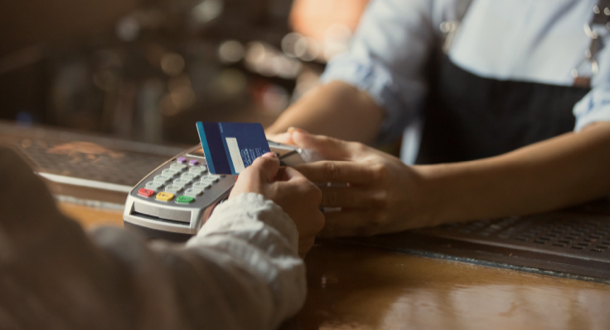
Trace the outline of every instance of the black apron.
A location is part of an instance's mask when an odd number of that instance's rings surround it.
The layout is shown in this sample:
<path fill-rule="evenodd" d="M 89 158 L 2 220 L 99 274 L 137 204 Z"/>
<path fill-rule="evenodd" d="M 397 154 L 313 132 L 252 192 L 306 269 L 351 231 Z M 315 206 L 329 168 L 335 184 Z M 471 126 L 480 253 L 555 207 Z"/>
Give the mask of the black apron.
<path fill-rule="evenodd" d="M 575 120 L 572 111 L 574 105 L 589 92 L 589 88 L 559 86 L 538 83 L 498 80 L 479 77 L 460 68 L 451 62 L 447 56 L 442 56 L 436 67 L 427 104 L 424 110 L 424 123 L 419 152 L 416 160 L 417 164 L 428 164 L 466 161 L 499 155 L 533 143 L 553 137 L 574 130 Z"/>

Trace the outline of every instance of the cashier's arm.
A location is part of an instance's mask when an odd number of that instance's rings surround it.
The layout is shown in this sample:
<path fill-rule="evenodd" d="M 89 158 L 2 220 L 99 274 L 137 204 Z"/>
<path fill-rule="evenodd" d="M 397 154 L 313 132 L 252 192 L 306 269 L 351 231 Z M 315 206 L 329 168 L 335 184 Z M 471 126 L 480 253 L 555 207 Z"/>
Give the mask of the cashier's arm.
<path fill-rule="evenodd" d="M 299 146 L 316 150 L 328 160 L 299 166 L 298 170 L 314 182 L 348 182 L 350 187 L 324 187 L 322 204 L 329 207 L 342 207 L 341 211 L 325 213 L 326 225 L 322 234 L 331 236 L 372 235 L 446 223 L 493 217 L 528 214 L 556 209 L 601 197 L 610 193 L 610 122 L 600 122 L 590 125 L 578 133 L 571 132 L 499 156 L 473 161 L 447 164 L 412 166 L 404 165 L 399 159 L 356 142 L 348 142 L 324 136 L 312 135 L 300 129 L 290 129 L 290 139 Z"/>
<path fill-rule="evenodd" d="M 608 170 L 610 166 L 610 122 L 598 122 L 590 125 L 578 133 L 571 132 L 495 157 L 469 162 L 421 167 L 421 173 L 430 183 L 430 189 L 439 193 L 435 199 L 436 205 L 444 205 L 435 216 L 434 222 L 441 222 L 532 213 L 551 210 L 583 202 L 610 194 L 610 177 Z"/>
<path fill-rule="evenodd" d="M 326 84 L 319 86 L 301 98 L 284 112 L 266 131 L 267 135 L 278 142 L 294 143 L 285 136 L 275 136 L 286 132 L 291 127 L 298 127 L 312 133 L 326 135 L 345 140 L 369 143 L 373 141 L 377 135 L 384 117 L 384 110 L 375 103 L 368 93 L 342 81 L 333 81 Z"/>

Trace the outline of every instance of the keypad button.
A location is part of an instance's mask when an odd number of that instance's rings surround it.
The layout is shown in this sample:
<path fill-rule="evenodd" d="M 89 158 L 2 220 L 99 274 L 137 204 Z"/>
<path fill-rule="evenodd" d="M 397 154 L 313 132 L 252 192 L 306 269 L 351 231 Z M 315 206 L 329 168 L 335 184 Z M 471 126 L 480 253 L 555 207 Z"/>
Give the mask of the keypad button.
<path fill-rule="evenodd" d="M 169 201 L 173 199 L 175 195 L 173 193 L 167 192 L 161 192 L 157 194 L 156 199 L 162 201 Z"/>
<path fill-rule="evenodd" d="M 184 187 L 183 186 L 169 185 L 164 188 L 164 191 L 169 192 L 175 194 L 176 194 L 182 191 Z"/>
<path fill-rule="evenodd" d="M 207 172 L 208 169 L 207 166 L 202 164 L 203 165 L 190 167 L 204 172 Z"/>
<path fill-rule="evenodd" d="M 186 158 L 184 157 L 180 157 L 176 160 L 179 164 L 183 164 L 186 163 Z"/>
<path fill-rule="evenodd" d="M 150 189 L 144 188 L 142 188 L 138 190 L 138 195 L 145 197 L 148 197 L 146 198 L 153 196 L 155 193 L 155 191 Z"/>
<path fill-rule="evenodd" d="M 194 173 L 195 174 L 200 175 L 207 172 L 207 167 L 205 166 L 196 166 L 189 168 L 188 172 L 190 173 Z"/>
<path fill-rule="evenodd" d="M 186 204 L 192 203 L 194 200 L 194 198 L 190 196 L 185 196 L 181 195 L 183 196 L 178 196 L 176 200 L 177 203 L 181 203 Z"/>
<path fill-rule="evenodd" d="M 194 166 L 199 164 L 199 161 L 195 159 L 191 159 L 188 163 L 190 164 L 188 165 Z"/>
<path fill-rule="evenodd" d="M 185 170 L 188 166 L 186 164 L 174 163 L 170 165 L 170 169 L 177 170 L 175 171 L 180 171 Z"/>
<path fill-rule="evenodd" d="M 161 173 L 162 176 L 166 176 L 167 177 L 172 178 L 178 175 L 179 173 L 179 171 L 169 168 L 168 169 L 164 169 Z"/>
<path fill-rule="evenodd" d="M 153 181 L 160 182 L 164 184 L 168 182 L 171 178 L 166 176 L 160 175 L 156 175 L 153 180 Z"/>
<path fill-rule="evenodd" d="M 194 180 L 197 176 L 194 174 L 188 173 L 184 173 L 179 177 L 184 180 L 190 181 Z"/>
<path fill-rule="evenodd" d="M 163 183 L 155 181 L 150 181 L 145 184 L 145 188 L 153 190 L 159 190 L 163 185 Z"/>
<path fill-rule="evenodd" d="M 202 189 L 194 188 L 188 188 L 190 189 L 185 190 L 184 195 L 192 197 L 196 197 L 203 194 L 203 190 Z"/>
<path fill-rule="evenodd" d="M 210 182 L 197 182 L 192 185 L 193 188 L 202 189 L 206 189 L 212 186 Z"/>
<path fill-rule="evenodd" d="M 184 186 L 188 185 L 191 181 L 189 180 L 178 178 L 179 179 L 175 179 L 172 183 L 172 185 L 179 186 Z"/>
<path fill-rule="evenodd" d="M 201 182 L 218 182 L 221 176 L 217 175 L 207 174 L 209 175 L 203 175 L 200 179 Z"/>
<path fill-rule="evenodd" d="M 197 181 L 197 183 L 200 183 L 208 185 L 212 185 L 216 183 L 216 182 L 208 180 L 199 180 L 201 181 Z"/>

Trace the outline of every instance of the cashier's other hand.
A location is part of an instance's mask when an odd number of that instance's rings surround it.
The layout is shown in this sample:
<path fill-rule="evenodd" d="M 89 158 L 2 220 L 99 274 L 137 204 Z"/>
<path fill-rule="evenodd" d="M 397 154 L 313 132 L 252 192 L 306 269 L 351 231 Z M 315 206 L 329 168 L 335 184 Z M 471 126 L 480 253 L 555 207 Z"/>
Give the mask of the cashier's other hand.
<path fill-rule="evenodd" d="M 384 233 L 396 232 L 408 229 L 426 226 L 420 211 L 422 197 L 420 195 L 423 179 L 414 167 L 406 166 L 400 159 L 357 142 L 348 142 L 325 136 L 309 134 L 303 130 L 290 128 L 291 138 L 298 147 L 315 150 L 326 160 L 297 166 L 298 170 L 313 182 L 335 183 L 321 188 L 323 193 L 322 206 L 341 210 L 331 210 L 325 213 L 326 224 L 320 235 L 326 237 L 349 236 L 366 236 Z"/>
<path fill-rule="evenodd" d="M 229 198 L 245 192 L 258 193 L 271 200 L 281 207 L 292 219 L 295 223 L 299 234 L 299 254 L 302 258 L 314 244 L 315 237 L 324 226 L 324 216 L 319 207 L 322 196 L 320 189 L 295 169 L 290 167 L 280 167 L 279 159 L 272 153 L 268 153 L 256 159 L 250 166 L 241 172 Z"/>

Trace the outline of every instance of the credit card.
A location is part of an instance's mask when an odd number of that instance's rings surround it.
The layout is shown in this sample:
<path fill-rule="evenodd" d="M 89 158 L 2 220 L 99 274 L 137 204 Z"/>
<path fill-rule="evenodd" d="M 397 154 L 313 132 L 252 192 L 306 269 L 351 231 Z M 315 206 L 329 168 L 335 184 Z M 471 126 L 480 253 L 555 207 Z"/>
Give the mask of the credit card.
<path fill-rule="evenodd" d="M 196 122 L 197 128 L 208 167 L 209 171 L 213 174 L 225 174 L 234 175 L 238 174 L 249 165 L 257 158 L 270 151 L 262 125 L 258 123 L 239 123 L 217 122 Z"/>

